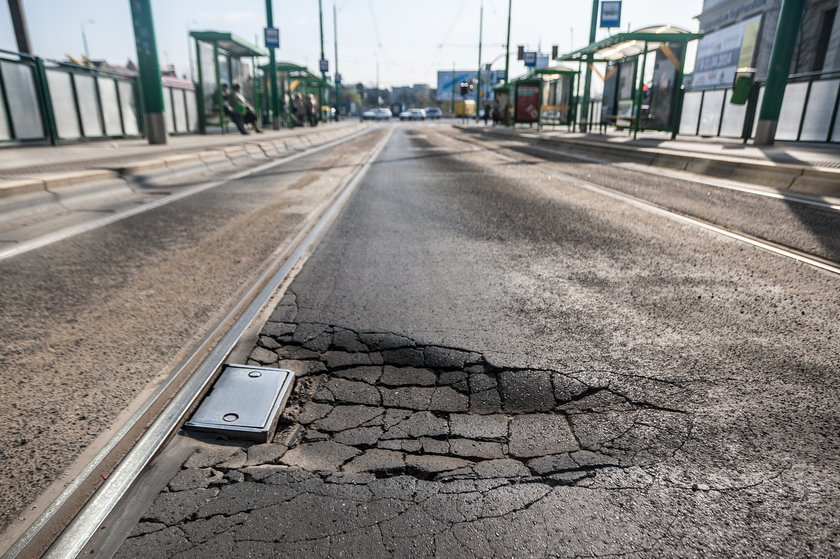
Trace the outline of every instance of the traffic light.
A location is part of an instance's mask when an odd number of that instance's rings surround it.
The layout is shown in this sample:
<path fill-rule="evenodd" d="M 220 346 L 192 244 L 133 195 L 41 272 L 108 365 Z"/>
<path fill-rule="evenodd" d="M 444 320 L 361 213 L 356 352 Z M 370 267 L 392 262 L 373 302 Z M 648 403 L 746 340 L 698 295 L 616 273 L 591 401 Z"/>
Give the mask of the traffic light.
<path fill-rule="evenodd" d="M 471 84 L 467 82 L 461 82 L 460 85 L 461 96 L 466 96 L 469 92 L 471 88 Z"/>
<path fill-rule="evenodd" d="M 518 48 L 517 53 L 517 60 L 522 61 L 520 60 L 524 60 L 525 53 L 525 49 L 524 45 L 520 45 L 516 48 Z"/>
<path fill-rule="evenodd" d="M 553 59 L 557 59 L 559 53 L 559 49 L 558 45 L 552 45 L 552 53 L 551 58 Z"/>

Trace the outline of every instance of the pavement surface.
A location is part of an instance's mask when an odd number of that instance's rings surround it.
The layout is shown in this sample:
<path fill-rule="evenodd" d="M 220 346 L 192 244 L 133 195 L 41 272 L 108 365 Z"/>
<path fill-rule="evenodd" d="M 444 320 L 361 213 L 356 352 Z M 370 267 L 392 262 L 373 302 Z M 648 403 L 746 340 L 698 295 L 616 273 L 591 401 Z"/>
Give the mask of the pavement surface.
<path fill-rule="evenodd" d="M 290 368 L 298 374 L 295 391 L 272 444 L 199 439 L 199 449 L 181 463 L 125 540 L 117 557 L 836 557 L 840 554 L 838 393 L 838 277 L 737 241 L 633 207 L 539 172 L 542 164 L 585 173 L 589 181 L 675 189 L 669 200 L 708 214 L 707 191 L 591 163 L 540 160 L 512 146 L 481 146 L 446 126 L 400 125 L 334 227 L 285 293 L 252 352 L 250 363 Z M 750 203 L 767 203 L 741 192 L 723 216 L 734 226 L 778 228 L 781 237 L 835 254 L 786 203 L 753 213 Z M 827 227 L 837 227 L 837 213 L 826 213 Z M 519 160 L 496 158 L 495 148 Z"/>
<path fill-rule="evenodd" d="M 378 130 L 333 148 L 278 166 L 18 256 L 0 261 L 0 275 L 3 279 L 0 366 L 0 452 L 0 528 L 27 521 L 38 507 L 35 498 L 54 496 L 90 458 L 183 357 L 241 296 L 241 290 L 259 274 L 265 261 L 296 234 L 307 217 L 353 173 L 385 132 Z M 110 214 L 89 210 L 86 220 Z M 155 197 L 133 201 L 134 206 L 156 201 Z M 195 183 L 182 183 L 172 189 L 189 187 Z M 197 184 L 211 179 L 206 176 L 196 179 Z"/>

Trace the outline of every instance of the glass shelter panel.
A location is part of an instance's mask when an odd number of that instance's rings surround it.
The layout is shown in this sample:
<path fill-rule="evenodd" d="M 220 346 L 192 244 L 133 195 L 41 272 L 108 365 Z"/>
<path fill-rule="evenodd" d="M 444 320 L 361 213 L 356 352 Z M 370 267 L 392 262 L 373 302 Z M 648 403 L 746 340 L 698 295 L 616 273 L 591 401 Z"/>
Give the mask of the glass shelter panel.
<path fill-rule="evenodd" d="M 62 139 L 77 139 L 81 137 L 81 133 L 72 84 L 72 77 L 68 72 L 57 70 L 46 70 L 49 91 L 52 102 L 58 136 Z"/>
<path fill-rule="evenodd" d="M 802 116 L 808 85 L 807 81 L 798 83 L 789 83 L 786 88 L 779 118 L 776 136 L 776 140 L 796 140 Z"/>
<path fill-rule="evenodd" d="M 165 87 L 163 88 L 164 108 L 164 116 L 166 123 L 167 132 L 171 134 L 175 132 L 172 100 L 171 96 L 172 92 L 171 88 Z"/>
<path fill-rule="evenodd" d="M 5 105 L 0 98 L 0 141 L 8 140 L 11 139 L 11 133 L 9 128 L 5 106 Z"/>
<path fill-rule="evenodd" d="M 11 120 L 16 138 L 21 139 L 39 139 L 44 137 L 43 123 L 40 112 L 40 105 L 35 86 L 33 68 L 25 64 L 3 61 L 0 65 L 6 90 Z"/>
<path fill-rule="evenodd" d="M 704 136 L 717 136 L 722 115 L 725 90 L 714 90 L 705 92 L 700 120 L 699 135 Z"/>
<path fill-rule="evenodd" d="M 723 119 L 720 131 L 720 136 L 727 137 L 741 137 L 743 133 L 743 129 L 746 116 L 747 104 L 740 105 L 729 103 L 732 95 L 732 90 L 726 90 L 726 95 L 723 112 Z"/>
<path fill-rule="evenodd" d="M 99 108 L 96 90 L 96 85 L 93 77 L 79 74 L 74 74 L 74 79 L 77 91 L 78 101 L 83 133 L 87 137 L 93 137 L 104 136 L 99 114 Z"/>
<path fill-rule="evenodd" d="M 135 91 L 132 83 L 125 80 L 118 80 L 119 96 L 125 134 L 130 136 L 139 135 L 138 119 L 136 109 Z"/>
<path fill-rule="evenodd" d="M 107 136 L 120 136 L 123 134 L 120 114 L 120 109 L 116 82 L 110 78 L 101 77 L 97 80 L 105 126 L 105 131 Z"/>
<path fill-rule="evenodd" d="M 173 112 L 175 120 L 175 126 L 178 133 L 183 133 L 188 132 L 187 124 L 186 105 L 185 107 L 184 95 L 185 91 L 182 89 L 178 89 L 172 88 L 173 100 Z"/>
<path fill-rule="evenodd" d="M 187 108 L 187 114 L 189 129 L 192 132 L 198 132 L 199 128 L 199 120 L 198 109 L 196 99 L 196 95 L 194 91 L 185 91 L 185 96 Z"/>
<path fill-rule="evenodd" d="M 697 92 L 686 92 L 683 101 L 681 118 L 679 130 L 679 134 L 688 134 L 692 135 L 696 134 L 699 117 L 701 103 L 703 92 L 695 91 Z"/>
<path fill-rule="evenodd" d="M 804 118 L 800 140 L 805 141 L 826 141 L 828 137 L 832 114 L 840 85 L 840 79 L 814 81 L 811 86 L 808 104 Z"/>

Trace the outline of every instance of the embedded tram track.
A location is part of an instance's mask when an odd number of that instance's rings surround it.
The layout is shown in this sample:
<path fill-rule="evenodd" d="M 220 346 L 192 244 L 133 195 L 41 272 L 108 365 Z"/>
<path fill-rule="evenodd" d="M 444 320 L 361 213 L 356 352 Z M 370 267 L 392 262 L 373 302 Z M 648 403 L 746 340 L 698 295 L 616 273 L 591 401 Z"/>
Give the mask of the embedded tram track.
<path fill-rule="evenodd" d="M 311 212 L 295 236 L 266 259 L 255 279 L 245 288 L 232 306 L 169 373 L 163 383 L 142 403 L 88 464 L 12 545 L 3 555 L 2 559 L 33 557 L 69 558 L 78 556 L 149 463 L 169 442 L 213 383 L 223 363 L 239 344 L 248 342 L 268 316 L 268 311 L 317 245 L 388 141 L 393 130 L 389 128 L 357 168 L 342 182 L 331 196 Z M 377 128 L 363 130 L 340 139 L 200 185 L 134 209 L 116 214 L 104 219 L 37 239 L 13 252 L 0 253 L 0 259 L 9 258 L 159 207 L 238 179 L 335 147 L 370 133 Z"/>
<path fill-rule="evenodd" d="M 535 164 L 531 161 L 513 156 L 510 149 L 503 146 L 489 145 L 474 138 L 457 138 L 447 133 L 450 139 L 480 148 L 495 157 L 511 163 L 528 164 L 530 168 L 553 178 L 562 180 L 579 188 L 603 195 L 680 223 L 691 225 L 798 262 L 811 266 L 832 274 L 840 275 L 840 262 L 789 246 L 785 244 L 740 231 L 734 227 L 722 225 L 645 199 L 625 192 L 548 167 L 544 164 Z M 840 204 L 829 201 L 742 185 L 729 181 L 708 180 L 675 172 L 642 169 L 635 165 L 605 161 L 589 157 L 569 154 L 535 146 L 528 145 L 528 151 L 547 152 L 560 157 L 607 165 L 611 167 L 665 176 L 701 185 L 727 189 L 816 208 L 821 210 L 840 214 Z"/>

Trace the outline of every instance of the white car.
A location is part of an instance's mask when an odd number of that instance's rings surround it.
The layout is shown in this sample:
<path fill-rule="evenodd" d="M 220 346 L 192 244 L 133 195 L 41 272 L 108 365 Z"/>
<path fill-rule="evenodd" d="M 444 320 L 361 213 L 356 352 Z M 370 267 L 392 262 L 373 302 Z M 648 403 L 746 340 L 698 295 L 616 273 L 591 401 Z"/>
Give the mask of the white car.
<path fill-rule="evenodd" d="M 435 119 L 440 119 L 442 116 L 442 109 L 435 107 L 428 107 L 424 109 L 426 116 L 426 118 L 434 120 Z"/>
<path fill-rule="evenodd" d="M 392 118 L 393 114 L 390 109 L 384 108 L 375 108 L 370 110 L 369 110 L 362 113 L 362 120 L 389 120 Z"/>
<path fill-rule="evenodd" d="M 401 121 L 408 120 L 426 120 L 426 114 L 424 110 L 416 108 L 412 108 L 407 110 L 400 113 L 399 117 Z"/>

